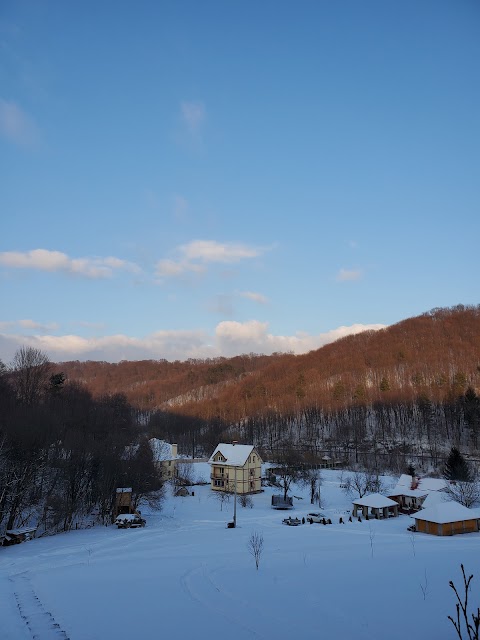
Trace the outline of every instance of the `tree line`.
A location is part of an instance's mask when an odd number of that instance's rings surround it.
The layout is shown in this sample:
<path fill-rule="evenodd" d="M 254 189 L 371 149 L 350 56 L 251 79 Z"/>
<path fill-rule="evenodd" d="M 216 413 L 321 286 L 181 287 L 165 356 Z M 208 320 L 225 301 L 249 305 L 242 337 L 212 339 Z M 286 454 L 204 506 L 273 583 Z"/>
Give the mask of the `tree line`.
<path fill-rule="evenodd" d="M 147 494 L 154 500 L 160 499 L 162 486 L 145 433 L 139 428 L 135 410 L 130 406 L 123 394 L 112 394 L 95 397 L 79 383 L 67 381 L 63 372 L 57 370 L 42 351 L 25 347 L 18 350 L 9 366 L 1 363 L 0 370 L 0 535 L 8 529 L 34 524 L 42 534 L 65 531 L 88 522 L 106 522 L 110 521 L 116 487 L 132 486 L 135 492 L 134 498 L 137 503 Z"/>

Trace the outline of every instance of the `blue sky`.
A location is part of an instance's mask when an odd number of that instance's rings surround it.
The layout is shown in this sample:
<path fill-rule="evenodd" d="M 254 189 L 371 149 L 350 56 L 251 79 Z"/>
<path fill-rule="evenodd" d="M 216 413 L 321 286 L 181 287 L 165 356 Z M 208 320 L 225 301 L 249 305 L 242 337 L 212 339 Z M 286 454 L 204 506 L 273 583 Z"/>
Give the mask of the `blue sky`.
<path fill-rule="evenodd" d="M 480 159 L 480 5 L 477 0 L 337 1 L 205 1 L 68 3 L 6 0 L 0 12 L 0 357 L 7 362 L 22 343 L 42 349 L 54 360 L 212 357 L 246 352 L 307 351 L 348 333 L 391 324 L 435 307 L 479 303 Z"/>

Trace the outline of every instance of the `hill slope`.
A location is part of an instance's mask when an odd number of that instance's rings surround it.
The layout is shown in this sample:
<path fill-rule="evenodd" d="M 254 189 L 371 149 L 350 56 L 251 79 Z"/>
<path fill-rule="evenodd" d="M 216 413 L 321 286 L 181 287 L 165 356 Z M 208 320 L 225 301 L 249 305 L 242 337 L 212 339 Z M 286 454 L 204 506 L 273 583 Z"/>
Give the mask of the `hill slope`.
<path fill-rule="evenodd" d="M 303 407 L 320 406 L 327 411 L 355 405 L 397 401 L 411 402 L 420 395 L 438 402 L 452 394 L 462 394 L 469 385 L 478 390 L 480 383 L 480 306 L 470 307 L 459 306 L 451 309 L 436 309 L 381 330 L 347 337 L 304 355 L 278 354 L 267 356 L 253 354 L 224 359 L 177 362 L 158 361 L 122 362 L 116 364 L 92 362 L 69 362 L 59 364 L 70 380 L 82 381 L 95 395 L 123 392 L 132 404 L 143 410 L 163 409 L 206 419 L 219 416 L 225 422 L 238 421 L 248 416 L 259 415 L 273 411 L 283 414 L 293 414 Z"/>

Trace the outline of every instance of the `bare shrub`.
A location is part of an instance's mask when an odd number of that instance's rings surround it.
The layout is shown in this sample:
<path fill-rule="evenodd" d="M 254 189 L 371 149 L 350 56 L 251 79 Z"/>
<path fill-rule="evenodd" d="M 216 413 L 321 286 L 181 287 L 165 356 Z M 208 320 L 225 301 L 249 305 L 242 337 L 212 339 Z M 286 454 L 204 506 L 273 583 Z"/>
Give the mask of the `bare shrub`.
<path fill-rule="evenodd" d="M 247 548 L 249 552 L 255 559 L 256 570 L 258 570 L 262 553 L 264 546 L 264 541 L 263 534 L 255 531 L 256 532 L 252 532 L 247 544 Z"/>
<path fill-rule="evenodd" d="M 244 508 L 248 507 L 249 508 L 253 508 L 253 501 L 250 495 L 242 494 L 239 496 L 239 501 L 240 505 Z"/>

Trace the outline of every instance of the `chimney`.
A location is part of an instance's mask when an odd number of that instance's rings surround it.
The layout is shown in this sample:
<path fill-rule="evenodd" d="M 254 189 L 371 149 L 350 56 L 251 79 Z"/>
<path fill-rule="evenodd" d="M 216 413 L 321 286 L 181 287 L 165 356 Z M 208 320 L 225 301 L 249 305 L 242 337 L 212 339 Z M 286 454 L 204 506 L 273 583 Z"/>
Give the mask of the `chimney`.
<path fill-rule="evenodd" d="M 172 455 L 172 459 L 177 459 L 178 455 L 178 445 L 175 443 L 171 445 Z"/>

